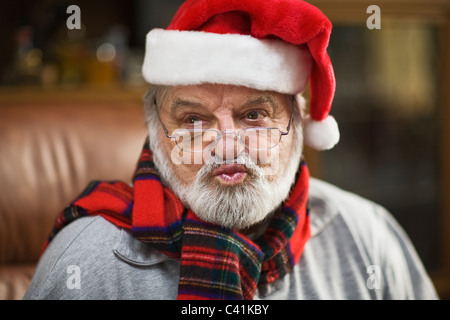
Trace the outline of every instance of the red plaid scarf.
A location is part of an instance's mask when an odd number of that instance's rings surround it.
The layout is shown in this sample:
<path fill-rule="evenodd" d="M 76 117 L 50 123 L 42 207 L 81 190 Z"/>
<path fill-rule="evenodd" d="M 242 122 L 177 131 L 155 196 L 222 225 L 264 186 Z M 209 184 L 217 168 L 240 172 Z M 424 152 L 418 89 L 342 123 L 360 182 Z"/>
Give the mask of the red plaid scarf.
<path fill-rule="evenodd" d="M 178 294 L 178 299 L 252 299 L 258 284 L 270 283 L 290 272 L 297 263 L 310 236 L 309 218 L 306 206 L 308 191 L 309 172 L 305 164 L 301 165 L 295 185 L 292 189 L 288 200 L 279 208 L 264 235 L 256 241 L 251 241 L 242 234 L 217 225 L 202 221 L 191 211 L 184 208 L 180 200 L 167 188 L 162 185 L 152 160 L 152 155 L 147 139 L 135 172 L 133 188 L 123 182 L 91 182 L 81 195 L 67 208 L 60 213 L 44 248 L 64 226 L 79 217 L 85 216 L 100 215 L 117 226 L 129 230 L 137 239 L 152 246 L 166 255 L 179 259 L 181 264 Z"/>

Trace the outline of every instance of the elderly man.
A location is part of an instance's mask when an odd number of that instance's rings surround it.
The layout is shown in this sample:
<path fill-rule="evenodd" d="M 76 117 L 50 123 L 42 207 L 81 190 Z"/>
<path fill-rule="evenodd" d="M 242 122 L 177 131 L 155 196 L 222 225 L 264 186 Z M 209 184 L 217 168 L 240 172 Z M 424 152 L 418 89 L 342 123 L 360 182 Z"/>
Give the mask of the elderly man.
<path fill-rule="evenodd" d="M 149 137 L 144 146 L 132 183 L 94 181 L 59 217 L 25 298 L 30 299 L 388 299 L 436 299 L 437 295 L 410 241 L 388 212 L 376 204 L 309 177 L 307 166 L 302 159 L 303 144 L 322 150 L 331 148 L 340 140 L 337 124 L 329 114 L 335 86 L 333 69 L 326 51 L 331 30 L 331 23 L 318 9 L 300 0 L 214 0 L 188 0 L 181 7 L 167 30 L 155 29 L 148 33 L 143 75 L 151 85 L 145 99 Z M 307 112 L 302 94 L 310 81 L 311 99 Z"/>

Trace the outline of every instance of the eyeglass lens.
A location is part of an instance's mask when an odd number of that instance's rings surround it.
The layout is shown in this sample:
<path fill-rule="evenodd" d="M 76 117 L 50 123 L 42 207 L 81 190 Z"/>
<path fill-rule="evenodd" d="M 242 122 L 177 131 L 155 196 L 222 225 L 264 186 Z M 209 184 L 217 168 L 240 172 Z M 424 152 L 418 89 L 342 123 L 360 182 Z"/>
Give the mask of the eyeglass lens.
<path fill-rule="evenodd" d="M 251 128 L 249 129 L 242 130 L 236 133 L 232 132 L 226 132 L 222 133 L 216 130 L 178 130 L 174 135 L 176 144 L 183 150 L 187 151 L 200 152 L 204 150 L 208 147 L 213 147 L 220 139 L 224 135 L 234 135 L 238 138 L 239 142 L 247 148 L 253 150 L 265 150 L 273 148 L 280 142 L 281 136 L 281 132 L 275 128 Z"/>

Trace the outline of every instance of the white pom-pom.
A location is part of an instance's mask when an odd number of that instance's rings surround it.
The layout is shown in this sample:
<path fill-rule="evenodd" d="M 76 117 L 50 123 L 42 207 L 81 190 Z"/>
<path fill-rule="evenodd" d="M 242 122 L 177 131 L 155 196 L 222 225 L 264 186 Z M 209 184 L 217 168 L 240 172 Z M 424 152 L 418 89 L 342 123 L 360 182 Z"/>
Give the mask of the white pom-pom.
<path fill-rule="evenodd" d="M 330 116 L 321 121 L 316 121 L 312 119 L 308 114 L 303 120 L 304 143 L 308 146 L 316 150 L 320 151 L 324 150 L 328 150 L 332 148 L 339 142 L 340 136 L 338 125 L 334 117 Z"/>

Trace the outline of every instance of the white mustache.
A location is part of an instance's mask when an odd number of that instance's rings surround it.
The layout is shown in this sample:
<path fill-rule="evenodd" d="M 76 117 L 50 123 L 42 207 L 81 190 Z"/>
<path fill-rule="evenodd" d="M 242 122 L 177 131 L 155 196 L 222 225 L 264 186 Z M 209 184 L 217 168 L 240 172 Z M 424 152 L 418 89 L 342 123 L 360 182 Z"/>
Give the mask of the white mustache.
<path fill-rule="evenodd" d="M 252 177 L 260 178 L 264 175 L 263 171 L 252 159 L 249 155 L 244 153 L 240 153 L 235 159 L 224 159 L 217 156 L 213 156 L 209 159 L 206 162 L 197 174 L 197 178 L 201 179 L 206 177 L 211 174 L 213 170 L 221 165 L 228 164 L 236 164 L 243 165 L 247 169 L 247 173 Z"/>

